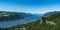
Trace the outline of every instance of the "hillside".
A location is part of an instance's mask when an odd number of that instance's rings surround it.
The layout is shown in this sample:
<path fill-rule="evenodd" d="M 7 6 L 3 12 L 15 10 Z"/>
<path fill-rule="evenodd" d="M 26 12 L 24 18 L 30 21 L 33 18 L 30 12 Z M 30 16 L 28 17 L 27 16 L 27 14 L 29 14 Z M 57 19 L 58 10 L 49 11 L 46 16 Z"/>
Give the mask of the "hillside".
<path fill-rule="evenodd" d="M 56 13 L 60 14 L 60 11 L 52 11 L 54 12 L 49 12 L 44 14 L 44 18 L 46 16 L 54 15 L 52 14 L 58 14 Z"/>
<path fill-rule="evenodd" d="M 7 21 L 12 20 L 16 20 L 24 18 L 23 16 L 13 12 L 6 12 L 0 11 L 0 21 Z"/>
<path fill-rule="evenodd" d="M 8 28 L 5 29 L 8 30 L 10 29 L 15 30 L 60 30 L 60 13 L 55 13 L 57 14 L 53 14 L 45 17 L 44 15 L 41 19 L 39 19 L 36 21 L 31 22 L 24 24 L 17 24 L 16 26 Z M 45 13 L 45 15 L 46 15 L 46 14 Z M 42 20 L 42 21 L 41 22 L 41 20 Z"/>

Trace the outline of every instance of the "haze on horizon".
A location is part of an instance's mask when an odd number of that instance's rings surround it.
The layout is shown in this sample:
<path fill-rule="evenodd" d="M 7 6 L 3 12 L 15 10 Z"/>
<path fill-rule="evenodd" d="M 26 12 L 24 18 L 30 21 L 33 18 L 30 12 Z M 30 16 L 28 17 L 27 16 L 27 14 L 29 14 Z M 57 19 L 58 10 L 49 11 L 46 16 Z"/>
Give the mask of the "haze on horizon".
<path fill-rule="evenodd" d="M 43 14 L 47 12 L 56 11 L 60 11 L 60 0 L 0 0 L 0 11 L 8 11 L 15 12 L 19 12 L 32 13 L 33 14 L 34 13 L 39 14 Z"/>

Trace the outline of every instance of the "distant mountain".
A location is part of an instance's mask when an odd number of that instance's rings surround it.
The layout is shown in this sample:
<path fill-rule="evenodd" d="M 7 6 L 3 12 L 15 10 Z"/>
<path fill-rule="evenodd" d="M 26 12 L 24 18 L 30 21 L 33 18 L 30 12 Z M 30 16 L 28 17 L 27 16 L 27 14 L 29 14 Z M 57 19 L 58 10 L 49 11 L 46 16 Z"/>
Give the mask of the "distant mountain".
<path fill-rule="evenodd" d="M 45 14 L 32 14 L 36 16 L 40 16 L 40 17 L 44 15 Z"/>
<path fill-rule="evenodd" d="M 56 13 L 60 14 L 60 11 L 52 11 L 54 12 L 49 12 L 44 15 L 44 17 L 51 16 L 49 15 L 58 14 Z"/>

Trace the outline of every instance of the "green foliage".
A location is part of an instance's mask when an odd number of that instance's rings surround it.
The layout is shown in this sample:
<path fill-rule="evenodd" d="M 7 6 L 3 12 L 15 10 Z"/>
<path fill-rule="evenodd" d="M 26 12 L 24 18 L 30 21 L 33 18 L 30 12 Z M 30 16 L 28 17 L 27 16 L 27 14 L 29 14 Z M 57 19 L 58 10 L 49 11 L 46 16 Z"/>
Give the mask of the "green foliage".
<path fill-rule="evenodd" d="M 50 16 L 49 16 L 45 18 L 43 16 L 42 19 L 43 23 L 42 24 L 38 24 L 40 23 L 40 20 L 35 21 L 28 23 L 19 25 L 19 24 L 13 27 L 11 27 L 4 30 L 23 30 L 23 28 L 27 28 L 24 30 L 60 30 L 60 14 L 55 14 Z M 46 20 L 55 22 L 57 24 L 53 26 L 53 25 L 48 24 L 44 23 L 46 22 Z M 1 28 L 0 27 L 0 29 L 1 29 Z"/>

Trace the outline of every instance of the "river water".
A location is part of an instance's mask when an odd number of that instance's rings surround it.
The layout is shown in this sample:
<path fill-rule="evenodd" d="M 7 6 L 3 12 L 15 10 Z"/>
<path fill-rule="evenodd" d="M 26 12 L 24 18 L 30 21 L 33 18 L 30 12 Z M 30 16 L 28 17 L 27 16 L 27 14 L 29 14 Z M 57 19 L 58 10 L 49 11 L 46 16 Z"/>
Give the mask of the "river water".
<path fill-rule="evenodd" d="M 14 20 L 6 21 L 0 22 L 0 28 L 3 28 L 15 26 L 19 23 L 20 24 L 25 24 L 25 23 L 37 20 L 39 17 L 33 16 L 28 16 L 30 17 L 26 17 L 23 19 L 18 20 Z"/>

